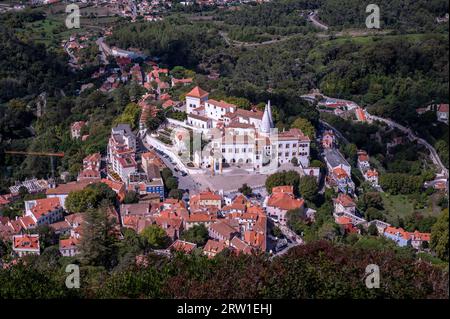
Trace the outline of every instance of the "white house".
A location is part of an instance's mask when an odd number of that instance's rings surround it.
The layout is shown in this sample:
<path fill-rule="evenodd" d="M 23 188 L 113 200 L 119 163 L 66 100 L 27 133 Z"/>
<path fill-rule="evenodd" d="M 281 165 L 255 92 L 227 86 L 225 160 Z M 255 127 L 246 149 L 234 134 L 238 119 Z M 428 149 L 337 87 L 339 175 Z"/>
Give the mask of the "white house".
<path fill-rule="evenodd" d="M 204 102 L 208 100 L 209 93 L 200 88 L 200 87 L 196 86 L 196 87 L 192 89 L 189 93 L 186 94 L 186 113 L 188 114 L 192 113 L 193 110 L 198 108 L 203 105 Z"/>
<path fill-rule="evenodd" d="M 22 257 L 28 255 L 40 255 L 40 250 L 39 235 L 37 234 L 24 234 L 22 235 L 14 235 L 13 238 L 13 251 L 20 257 Z"/>
<path fill-rule="evenodd" d="M 54 223 L 63 219 L 63 208 L 58 197 L 54 197 L 52 198 L 48 198 L 26 201 L 25 202 L 25 215 L 31 217 L 38 225 L 49 224 Z"/>

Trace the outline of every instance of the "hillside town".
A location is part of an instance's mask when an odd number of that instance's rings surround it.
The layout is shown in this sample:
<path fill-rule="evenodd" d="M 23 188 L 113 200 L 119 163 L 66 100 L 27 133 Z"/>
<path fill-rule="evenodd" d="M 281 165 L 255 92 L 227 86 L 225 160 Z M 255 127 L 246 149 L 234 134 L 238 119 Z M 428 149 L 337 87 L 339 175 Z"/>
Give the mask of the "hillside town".
<path fill-rule="evenodd" d="M 244 299 L 288 299 L 421 299 L 448 298 L 448 224 L 449 168 L 448 31 L 448 0 L 381 1 L 381 7 L 380 27 L 369 28 L 366 18 L 370 14 L 363 1 L 230 0 L 15 0 L 0 2 L 0 222 L 0 298 L 43 299 Z M 177 314 L 205 308 L 189 308 L 189 300 Z"/>
<path fill-rule="evenodd" d="M 255 191 L 245 195 L 238 191 L 220 188 L 220 184 L 201 184 L 200 175 L 222 176 L 224 185 L 237 176 L 234 170 L 238 169 L 243 174 L 260 174 L 264 180 L 270 174 L 291 169 L 303 176 L 311 176 L 326 189 L 332 189 L 337 196 L 333 200 L 333 219 L 345 234 L 358 234 L 374 225 L 379 235 L 390 239 L 400 246 L 410 246 L 418 250 L 427 249 L 431 233 L 409 232 L 381 220 L 366 220 L 358 210 L 355 184 L 352 180 L 352 167 L 341 153 L 338 146 L 341 142 L 332 129 L 324 129 L 317 137 L 326 168 L 310 167 L 310 138 L 299 129 L 277 132 L 274 126 L 270 100 L 265 105 L 264 110 L 256 109 L 244 110 L 234 104 L 209 98 L 209 93 L 197 85 L 185 94 L 185 101 L 174 101 L 168 92 L 169 88 L 191 86 L 195 83 L 192 78 L 176 78 L 166 69 L 151 61 L 146 61 L 148 73 L 142 70 L 141 64 L 133 62 L 136 56 L 127 54 L 114 57 L 121 70 L 117 77 L 109 76 L 99 90 L 110 90 L 127 81 L 135 82 L 147 91 L 138 102 L 140 109 L 139 129 L 133 131 L 128 123 L 120 123 L 112 127 L 104 155 L 94 152 L 83 159 L 76 181 L 61 184 L 50 180 L 30 179 L 10 187 L 10 193 L 1 196 L 3 206 L 19 198 L 21 189 L 25 188 L 29 194 L 45 194 L 44 198 L 25 201 L 23 215 L 14 219 L 2 217 L 0 232 L 1 238 L 12 242 L 12 253 L 17 259 L 29 254 L 40 254 L 39 235 L 32 232 L 40 225 L 48 225 L 59 238 L 59 249 L 62 256 L 74 256 L 78 254 L 84 220 L 83 212 L 72 212 L 67 208 L 66 201 L 70 194 L 100 183 L 112 189 L 117 197 L 117 205 L 108 207 L 108 212 L 118 230 L 128 228 L 140 234 L 150 225 L 157 225 L 164 230 L 171 243 L 167 248 L 157 252 L 168 255 L 172 251 L 191 252 L 199 248 L 207 257 L 213 257 L 225 249 L 244 254 L 260 253 L 279 254 L 293 246 L 303 244 L 304 240 L 289 229 L 287 213 L 294 210 L 308 223 L 315 223 L 315 210 L 308 206 L 303 198 L 297 196 L 292 185 L 280 185 L 268 190 L 253 185 Z M 378 182 L 379 172 L 370 165 L 368 152 L 358 149 L 356 167 L 375 191 L 383 192 Z M 181 198 L 168 197 L 167 178 L 162 177 L 164 169 L 175 175 L 175 179 L 192 178 L 199 186 L 197 190 L 181 189 Z M 189 131 L 200 134 L 209 144 L 192 152 L 192 160 L 185 161 L 182 155 L 186 153 L 186 144 L 176 140 L 189 137 Z M 169 108 L 185 117 L 182 121 L 171 118 L 154 131 L 147 128 L 148 119 Z M 203 246 L 182 239 L 182 233 L 199 225 L 207 229 L 208 238 Z M 77 121 L 70 126 L 71 139 L 85 141 L 89 136 L 82 133 L 89 122 Z M 352 101 L 342 102 L 328 99 L 322 104 L 329 108 L 359 111 Z M 124 204 L 128 192 L 138 194 L 136 203 Z M 274 227 L 282 230 L 278 237 L 271 235 Z M 104 67 L 95 73 L 103 74 Z"/>

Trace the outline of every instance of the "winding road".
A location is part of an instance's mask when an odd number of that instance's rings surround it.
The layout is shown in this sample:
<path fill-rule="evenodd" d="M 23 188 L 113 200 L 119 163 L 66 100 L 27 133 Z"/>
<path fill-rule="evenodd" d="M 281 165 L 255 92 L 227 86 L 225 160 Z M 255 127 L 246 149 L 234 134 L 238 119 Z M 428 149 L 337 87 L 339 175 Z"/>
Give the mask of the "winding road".
<path fill-rule="evenodd" d="M 430 153 L 430 157 L 433 162 L 438 168 L 440 170 L 440 174 L 448 178 L 448 170 L 442 162 L 436 150 L 432 145 L 422 138 L 416 136 L 411 129 L 389 119 L 388 119 L 373 115 L 367 112 L 369 119 L 376 120 L 384 123 L 391 127 L 397 128 L 404 133 L 408 135 L 408 138 L 412 141 L 417 141 L 417 143 L 422 145 L 426 147 Z"/>
<path fill-rule="evenodd" d="M 308 14 L 308 18 L 312 23 L 316 27 L 326 31 L 327 29 L 328 31 L 329 27 L 318 20 L 317 13 L 319 12 L 316 10 L 312 12 L 311 11 L 309 15 Z"/>
<path fill-rule="evenodd" d="M 436 165 L 440 172 L 438 175 L 438 179 L 443 177 L 448 178 L 449 176 L 448 170 L 442 162 L 435 148 L 428 142 L 424 139 L 417 136 L 414 133 L 411 129 L 400 124 L 392 120 L 373 115 L 366 111 L 368 119 L 382 122 L 386 124 L 390 127 L 396 128 L 406 134 L 411 141 L 415 141 L 419 144 L 423 145 L 428 149 L 432 162 Z M 350 143 L 338 130 L 328 123 L 322 120 L 319 120 L 321 124 L 333 130 L 336 135 L 346 143 Z M 330 98 L 325 96 L 324 96 L 324 98 Z"/>

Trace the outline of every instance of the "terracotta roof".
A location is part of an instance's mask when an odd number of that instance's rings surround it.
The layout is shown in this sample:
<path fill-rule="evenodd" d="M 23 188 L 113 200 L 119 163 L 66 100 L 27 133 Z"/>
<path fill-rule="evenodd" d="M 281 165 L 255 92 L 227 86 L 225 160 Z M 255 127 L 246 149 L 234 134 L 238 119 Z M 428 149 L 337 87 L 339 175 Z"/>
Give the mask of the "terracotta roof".
<path fill-rule="evenodd" d="M 68 194 L 72 191 L 76 191 L 84 189 L 87 186 L 95 182 L 100 182 L 100 178 L 99 180 L 86 180 L 74 182 L 72 182 L 65 184 L 61 184 L 59 185 L 55 188 L 50 188 L 46 190 L 46 194 L 49 195 L 55 195 Z"/>
<path fill-rule="evenodd" d="M 363 110 L 359 107 L 357 109 L 356 107 L 355 113 L 356 111 L 356 115 L 359 121 L 367 121 L 366 115 L 365 114 Z"/>
<path fill-rule="evenodd" d="M 82 213 L 76 213 L 68 215 L 65 218 L 66 221 L 71 225 L 77 224 L 81 224 L 84 220 L 84 214 Z"/>
<path fill-rule="evenodd" d="M 293 194 L 293 186 L 291 185 L 287 185 L 283 186 L 277 186 L 272 188 L 272 193 L 289 193 Z"/>
<path fill-rule="evenodd" d="M 249 244 L 255 247 L 257 247 L 263 250 L 265 250 L 265 242 L 266 240 L 265 236 L 262 232 L 258 232 L 254 230 L 246 230 L 244 233 L 244 241 Z"/>
<path fill-rule="evenodd" d="M 163 108 L 166 108 L 176 105 L 176 104 L 173 100 L 169 99 L 165 101 L 162 105 Z"/>
<path fill-rule="evenodd" d="M 211 214 L 203 213 L 191 213 L 187 219 L 186 222 L 192 222 L 190 223 L 197 222 L 212 222 L 216 220 L 217 218 L 217 216 Z"/>
<path fill-rule="evenodd" d="M 35 206 L 34 206 L 30 209 L 36 219 L 38 219 L 42 216 L 57 209 L 61 208 L 60 199 L 57 197 L 50 197 L 52 198 L 39 199 L 35 200 L 36 204 Z"/>
<path fill-rule="evenodd" d="M 402 228 L 397 228 L 390 226 L 389 226 L 385 228 L 384 232 L 392 235 L 401 237 L 406 240 L 409 240 L 411 236 L 410 237 L 410 233 L 406 231 Z"/>
<path fill-rule="evenodd" d="M 98 153 L 94 153 L 87 156 L 83 159 L 83 161 L 90 162 L 100 162 L 101 158 L 101 154 L 97 152 Z"/>
<path fill-rule="evenodd" d="M 6 205 L 10 203 L 10 200 L 8 199 L 7 198 L 5 195 L 0 195 L 0 205 Z"/>
<path fill-rule="evenodd" d="M 227 248 L 227 246 L 224 241 L 220 241 L 209 239 L 211 240 L 208 240 L 203 250 L 206 252 L 214 253 L 215 254 L 219 253 L 226 248 Z"/>
<path fill-rule="evenodd" d="M 202 121 L 205 122 L 207 122 L 211 120 L 207 117 L 191 113 L 186 116 Z"/>
<path fill-rule="evenodd" d="M 210 225 L 209 229 L 217 233 L 221 236 L 227 239 L 231 239 L 233 235 L 234 234 L 238 232 L 238 230 L 237 230 L 231 226 L 226 222 L 222 220 L 214 223 Z"/>
<path fill-rule="evenodd" d="M 86 125 L 87 124 L 83 121 L 80 121 L 72 123 L 71 128 L 73 130 L 81 130 L 82 127 Z"/>
<path fill-rule="evenodd" d="M 59 245 L 60 249 L 67 249 L 74 248 L 79 244 L 79 240 L 77 238 L 71 237 L 67 239 L 62 239 L 59 241 Z"/>
<path fill-rule="evenodd" d="M 438 109 L 438 113 L 439 112 L 449 113 L 449 104 L 439 104 L 437 111 Z"/>
<path fill-rule="evenodd" d="M 338 197 L 334 200 L 338 203 L 345 207 L 356 207 L 356 205 L 352 198 L 348 195 L 347 194 L 339 193 Z"/>
<path fill-rule="evenodd" d="M 339 167 L 338 167 L 334 169 L 333 168 L 333 173 L 336 177 L 340 179 L 343 178 L 347 178 L 348 176 L 348 175 L 345 170 Z"/>
<path fill-rule="evenodd" d="M 302 199 L 295 199 L 293 195 L 288 193 L 275 193 L 270 196 L 267 205 L 273 207 L 277 207 L 283 210 L 290 210 L 300 208 L 302 208 L 304 204 L 304 200 Z"/>
<path fill-rule="evenodd" d="M 35 250 L 39 251 L 40 247 L 39 242 L 39 235 L 37 234 L 26 234 L 22 235 L 15 235 L 13 238 L 13 249 Z"/>
<path fill-rule="evenodd" d="M 181 84 L 192 83 L 193 79 L 191 78 L 181 78 L 183 79 L 172 78 L 173 84 L 175 85 L 180 83 Z"/>
<path fill-rule="evenodd" d="M 79 172 L 78 176 L 79 179 L 84 179 L 88 178 L 93 179 L 100 179 L 101 177 L 100 171 L 92 169 L 85 169 Z"/>
<path fill-rule="evenodd" d="M 0 225 L 0 240 L 6 241 L 10 241 L 15 232 L 12 226 L 1 224 Z"/>
<path fill-rule="evenodd" d="M 350 218 L 346 216 L 340 216 L 336 218 L 336 223 L 340 225 L 344 225 L 351 224 L 352 222 L 351 218 Z"/>
<path fill-rule="evenodd" d="M 220 107 L 221 108 L 228 109 L 232 108 L 236 108 L 236 105 L 229 103 L 228 103 L 224 101 L 223 100 L 219 101 L 212 99 L 210 99 L 206 102 L 209 104 Z"/>
<path fill-rule="evenodd" d="M 224 117 L 227 117 L 231 119 L 234 118 L 241 118 L 248 119 L 250 118 L 262 120 L 263 114 L 264 114 L 262 111 L 258 110 L 246 110 L 239 108 L 234 111 L 236 112 L 229 112 L 224 115 Z"/>
<path fill-rule="evenodd" d="M 191 196 L 191 200 L 197 200 L 201 201 L 206 200 L 221 200 L 222 198 L 221 196 L 210 191 L 203 191 L 198 194 Z"/>
<path fill-rule="evenodd" d="M 125 188 L 125 184 L 121 182 L 109 180 L 110 179 L 101 179 L 101 182 L 107 185 L 117 193 L 123 191 Z"/>
<path fill-rule="evenodd" d="M 24 216 L 18 219 L 18 220 L 24 229 L 28 230 L 29 229 L 36 227 L 36 223 L 31 216 Z"/>
<path fill-rule="evenodd" d="M 189 253 L 193 251 L 197 246 L 195 243 L 193 243 L 177 239 L 169 248 L 177 251 L 182 251 L 186 253 Z"/>
<path fill-rule="evenodd" d="M 287 140 L 298 139 L 299 141 L 306 142 L 310 141 L 310 138 L 303 133 L 300 129 L 296 128 L 291 128 L 289 131 L 281 132 L 278 133 L 278 140 Z"/>
<path fill-rule="evenodd" d="M 230 242 L 230 245 L 235 248 L 238 252 L 242 252 L 246 254 L 251 254 L 252 252 L 252 248 L 247 243 L 235 236 L 235 238 L 234 236 Z"/>
<path fill-rule="evenodd" d="M 409 234 L 413 237 L 414 240 L 429 241 L 430 241 L 431 237 L 431 233 L 422 233 L 416 230 L 417 231 L 415 231 Z"/>
<path fill-rule="evenodd" d="M 65 220 L 62 221 L 50 224 L 49 226 L 56 231 L 66 230 L 71 228 L 71 225 Z"/>
<path fill-rule="evenodd" d="M 360 152 L 358 155 L 358 161 L 369 161 L 369 157 L 367 153 L 365 152 Z"/>
<path fill-rule="evenodd" d="M 379 172 L 374 169 L 369 169 L 366 173 L 367 177 L 375 177 L 379 175 L 378 173 Z"/>
<path fill-rule="evenodd" d="M 198 86 L 195 86 L 190 92 L 185 95 L 187 96 L 197 98 L 201 98 L 205 97 L 209 95 L 209 93 L 205 91 Z"/>

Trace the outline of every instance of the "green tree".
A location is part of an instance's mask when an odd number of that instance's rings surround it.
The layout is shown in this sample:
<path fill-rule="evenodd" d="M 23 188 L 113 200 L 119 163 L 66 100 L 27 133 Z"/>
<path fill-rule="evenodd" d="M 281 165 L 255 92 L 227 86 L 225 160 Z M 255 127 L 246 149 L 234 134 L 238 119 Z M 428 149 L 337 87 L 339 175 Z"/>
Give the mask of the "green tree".
<path fill-rule="evenodd" d="M 237 190 L 240 192 L 245 196 L 248 196 L 252 194 L 253 192 L 252 188 L 245 183 Z"/>
<path fill-rule="evenodd" d="M 113 125 L 122 124 L 122 123 L 127 124 L 131 125 L 130 126 L 133 130 L 137 128 L 138 127 L 139 117 L 141 112 L 141 108 L 135 103 L 129 103 L 125 108 L 122 114 L 114 120 Z"/>
<path fill-rule="evenodd" d="M 376 220 L 384 220 L 384 217 L 381 211 L 373 207 L 368 207 L 365 212 L 365 216 L 368 221 Z"/>
<path fill-rule="evenodd" d="M 168 197 L 171 198 L 172 198 L 176 199 L 181 200 L 183 196 L 183 190 L 179 189 L 171 189 L 168 194 Z"/>
<path fill-rule="evenodd" d="M 132 191 L 127 191 L 124 200 L 124 204 L 128 204 L 137 203 L 139 202 L 139 194 L 137 192 L 130 190 Z"/>
<path fill-rule="evenodd" d="M 165 182 L 165 184 L 166 188 L 170 191 L 178 188 L 178 182 L 176 178 L 172 176 L 170 176 Z"/>
<path fill-rule="evenodd" d="M 199 246 L 204 246 L 206 243 L 209 237 L 207 228 L 202 224 L 200 225 L 196 225 L 192 227 L 188 230 L 182 232 L 181 236 L 181 240 L 182 239 L 189 242 L 195 243 Z"/>
<path fill-rule="evenodd" d="M 448 261 L 449 259 L 449 212 L 448 208 L 443 210 L 436 223 L 432 228 L 431 235 L 431 241 L 430 245 L 432 250 L 436 252 L 437 256 L 442 259 Z"/>
<path fill-rule="evenodd" d="M 107 185 L 103 183 L 94 183 L 89 185 L 82 190 L 70 192 L 65 202 L 65 205 L 68 211 L 73 212 L 84 212 L 89 209 L 94 209 L 99 207 L 103 203 L 108 205 L 112 205 L 116 204 L 117 196 L 115 192 Z"/>
<path fill-rule="evenodd" d="M 302 197 L 306 200 L 311 201 L 313 201 L 316 196 L 318 192 L 318 187 L 316 179 L 314 176 L 304 176 L 300 178 L 299 183 L 299 192 Z"/>
<path fill-rule="evenodd" d="M 93 266 L 102 266 L 109 269 L 117 264 L 117 251 L 118 245 L 117 232 L 115 228 L 116 222 L 108 213 L 108 208 L 104 206 L 96 209 L 90 209 L 84 214 L 85 222 L 83 225 L 83 235 L 80 244 L 81 260 L 83 264 Z"/>
<path fill-rule="evenodd" d="M 378 229 L 374 223 L 373 223 L 369 225 L 368 230 L 368 234 L 372 236 L 378 236 L 379 232 L 378 234 Z"/>
<path fill-rule="evenodd" d="M 149 247 L 154 249 L 158 249 L 167 248 L 170 242 L 170 240 L 165 231 L 159 226 L 155 224 L 148 226 L 142 231 L 141 235 L 146 241 Z"/>
<path fill-rule="evenodd" d="M 316 139 L 315 138 L 315 129 L 311 122 L 304 118 L 298 118 L 292 123 L 291 128 L 295 128 L 299 129 L 307 136 L 312 140 Z"/>

